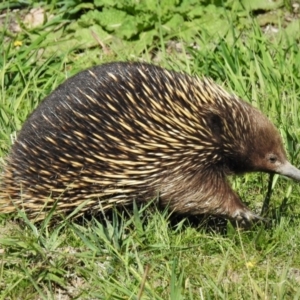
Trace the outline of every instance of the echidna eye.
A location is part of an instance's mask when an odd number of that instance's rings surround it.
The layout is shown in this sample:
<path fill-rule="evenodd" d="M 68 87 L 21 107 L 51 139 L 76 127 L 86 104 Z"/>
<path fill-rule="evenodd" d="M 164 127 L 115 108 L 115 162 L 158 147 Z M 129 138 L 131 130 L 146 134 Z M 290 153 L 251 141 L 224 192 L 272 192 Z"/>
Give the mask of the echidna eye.
<path fill-rule="evenodd" d="M 276 163 L 277 159 L 277 156 L 272 154 L 272 155 L 269 156 L 268 159 L 271 163 Z"/>

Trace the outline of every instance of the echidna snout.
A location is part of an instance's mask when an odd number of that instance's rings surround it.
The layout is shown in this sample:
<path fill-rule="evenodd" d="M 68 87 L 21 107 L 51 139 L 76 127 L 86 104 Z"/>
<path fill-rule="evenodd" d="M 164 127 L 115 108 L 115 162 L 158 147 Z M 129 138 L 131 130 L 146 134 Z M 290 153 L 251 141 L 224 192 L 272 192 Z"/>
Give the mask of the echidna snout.
<path fill-rule="evenodd" d="M 111 63 L 86 70 L 67 80 L 49 95 L 28 118 L 21 129 L 8 157 L 2 177 L 0 196 L 0 211 L 6 213 L 14 211 L 16 207 L 23 209 L 32 219 L 39 220 L 57 201 L 57 214 L 72 212 L 79 204 L 88 201 L 81 211 L 96 211 L 118 205 L 127 205 L 133 201 L 144 202 L 159 196 L 159 202 L 180 213 L 218 215 L 246 224 L 261 219 L 245 206 L 226 180 L 227 175 L 253 171 L 276 172 L 300 181 L 300 171 L 287 162 L 279 133 L 266 117 L 246 102 L 227 92 L 210 80 L 170 71 L 145 63 Z"/>
<path fill-rule="evenodd" d="M 300 181 L 300 174 L 299 169 L 298 169 L 292 165 L 287 161 L 283 164 L 281 164 L 276 167 L 276 173 L 289 177 L 296 180 Z"/>

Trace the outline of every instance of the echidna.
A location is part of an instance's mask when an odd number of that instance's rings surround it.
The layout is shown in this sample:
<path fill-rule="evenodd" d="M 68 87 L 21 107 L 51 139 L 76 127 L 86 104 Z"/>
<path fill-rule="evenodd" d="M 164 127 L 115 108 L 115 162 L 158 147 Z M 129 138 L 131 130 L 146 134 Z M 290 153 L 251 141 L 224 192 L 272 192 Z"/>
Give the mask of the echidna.
<path fill-rule="evenodd" d="M 267 118 L 255 108 L 237 97 L 228 93 L 209 79 L 203 79 L 167 70 L 145 63 L 119 63 L 97 66 L 82 72 L 67 80 L 42 102 L 26 121 L 13 146 L 3 173 L 0 200 L 0 211 L 4 213 L 12 212 L 17 207 L 26 211 L 31 218 L 41 219 L 57 200 L 57 213 L 68 213 L 84 201 L 88 203 L 82 210 L 96 211 L 119 205 L 151 200 L 158 195 L 160 203 L 179 213 L 217 215 L 237 221 L 241 224 L 248 224 L 260 218 L 245 206 L 226 180 L 226 175 L 257 171 L 278 173 L 300 181 L 300 171 L 288 162 L 279 133 Z"/>

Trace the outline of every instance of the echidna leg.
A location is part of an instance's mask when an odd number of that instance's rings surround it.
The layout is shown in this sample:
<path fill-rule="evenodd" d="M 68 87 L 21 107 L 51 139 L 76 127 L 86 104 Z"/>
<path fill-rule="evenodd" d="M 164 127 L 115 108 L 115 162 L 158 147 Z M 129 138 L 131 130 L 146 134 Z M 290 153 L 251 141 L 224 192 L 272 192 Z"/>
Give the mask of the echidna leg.
<path fill-rule="evenodd" d="M 223 199 L 222 204 L 225 213 L 228 218 L 229 219 L 230 219 L 232 223 L 236 224 L 241 227 L 249 227 L 254 223 L 259 222 L 257 221 L 262 221 L 265 219 L 251 211 L 241 200 L 238 195 L 234 192 L 228 184 L 227 185 L 227 192 L 226 199 Z"/>
<path fill-rule="evenodd" d="M 264 219 L 253 212 L 244 204 L 236 193 L 232 189 L 226 180 L 226 178 L 222 176 L 213 176 L 206 176 L 206 178 L 201 177 L 200 179 L 196 177 L 192 178 L 192 180 L 181 183 L 174 184 L 174 181 L 168 180 L 168 184 L 164 185 L 160 193 L 160 201 L 163 206 L 167 205 L 176 212 L 195 215 L 200 214 L 213 215 L 223 217 L 230 220 L 233 223 L 241 227 L 248 227 L 253 223 Z M 200 181 L 202 185 L 198 185 Z"/>

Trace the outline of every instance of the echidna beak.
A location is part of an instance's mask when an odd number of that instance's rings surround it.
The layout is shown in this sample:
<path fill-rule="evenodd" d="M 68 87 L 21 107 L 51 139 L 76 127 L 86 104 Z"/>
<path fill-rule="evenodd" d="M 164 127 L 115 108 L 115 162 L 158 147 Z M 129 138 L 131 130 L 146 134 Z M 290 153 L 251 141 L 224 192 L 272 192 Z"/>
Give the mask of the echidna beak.
<path fill-rule="evenodd" d="M 295 167 L 287 161 L 279 167 L 278 168 L 276 171 L 276 173 L 286 176 L 295 180 L 296 180 L 300 181 L 300 170 Z"/>

